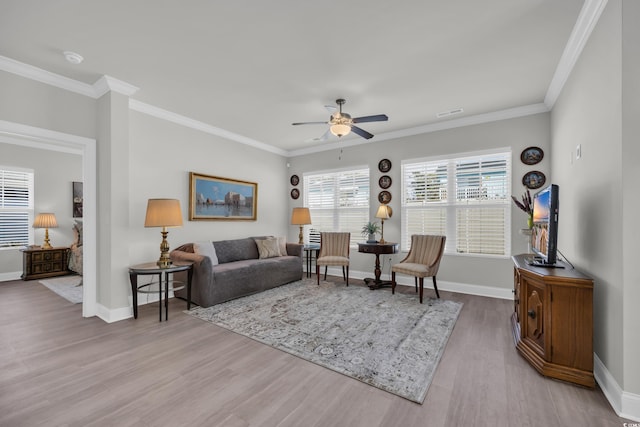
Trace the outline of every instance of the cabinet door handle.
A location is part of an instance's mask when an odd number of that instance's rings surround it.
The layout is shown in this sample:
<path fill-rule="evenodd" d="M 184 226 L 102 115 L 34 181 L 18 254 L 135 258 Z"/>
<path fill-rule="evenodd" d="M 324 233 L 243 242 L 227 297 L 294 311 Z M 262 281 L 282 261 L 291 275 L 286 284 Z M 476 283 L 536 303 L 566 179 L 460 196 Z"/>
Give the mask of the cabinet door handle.
<path fill-rule="evenodd" d="M 533 319 L 537 318 L 536 317 L 536 313 L 532 308 L 531 310 L 528 310 L 527 314 L 529 314 L 527 315 Z"/>

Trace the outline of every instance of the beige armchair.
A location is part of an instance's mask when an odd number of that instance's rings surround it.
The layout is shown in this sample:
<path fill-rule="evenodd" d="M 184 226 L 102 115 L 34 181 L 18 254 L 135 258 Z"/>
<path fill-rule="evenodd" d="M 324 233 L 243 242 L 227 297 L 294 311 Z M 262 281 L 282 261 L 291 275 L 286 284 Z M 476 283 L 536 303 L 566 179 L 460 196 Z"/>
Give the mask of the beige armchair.
<path fill-rule="evenodd" d="M 392 266 L 392 294 L 395 293 L 396 281 L 396 273 L 400 273 L 414 276 L 414 281 L 417 293 L 418 289 L 418 280 L 419 278 L 420 291 L 419 296 L 421 304 L 423 300 L 424 277 L 432 276 L 434 288 L 437 297 L 440 299 L 436 281 L 436 275 L 438 271 L 440 262 L 445 248 L 446 236 L 428 235 L 411 235 L 411 247 L 408 256 L 400 262 Z"/>
<path fill-rule="evenodd" d="M 342 266 L 343 276 L 346 282 L 346 286 L 348 286 L 349 266 L 350 233 L 346 232 L 320 232 L 320 248 L 318 256 L 316 260 L 316 271 L 318 286 L 320 283 L 320 266 L 325 266 L 324 280 L 326 280 L 327 270 L 327 266 Z M 346 266 L 346 275 L 345 273 Z"/>

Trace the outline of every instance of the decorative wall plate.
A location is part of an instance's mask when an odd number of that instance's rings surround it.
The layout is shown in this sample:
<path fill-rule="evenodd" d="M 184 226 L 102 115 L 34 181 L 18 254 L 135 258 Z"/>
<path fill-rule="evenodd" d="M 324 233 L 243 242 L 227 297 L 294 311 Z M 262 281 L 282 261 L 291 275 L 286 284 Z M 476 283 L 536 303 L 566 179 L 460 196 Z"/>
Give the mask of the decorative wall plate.
<path fill-rule="evenodd" d="M 291 193 L 291 198 L 295 200 L 296 199 L 298 199 L 300 194 L 298 189 L 294 189 L 296 188 L 292 189 L 290 195 Z"/>
<path fill-rule="evenodd" d="M 391 161 L 387 159 L 383 159 L 379 162 L 378 167 L 379 171 L 385 173 L 389 171 L 391 169 L 392 165 Z"/>
<path fill-rule="evenodd" d="M 527 165 L 534 165 L 538 163 L 542 160 L 544 156 L 544 152 L 541 148 L 532 146 L 527 148 L 523 150 L 520 157 L 522 162 Z"/>
<path fill-rule="evenodd" d="M 545 184 L 546 180 L 546 176 L 542 172 L 538 171 L 531 171 L 524 175 L 522 179 L 522 184 L 526 186 L 527 188 L 532 189 L 537 189 L 541 187 Z"/>
<path fill-rule="evenodd" d="M 385 190 L 383 191 L 381 191 L 378 196 L 378 199 L 381 204 L 386 204 L 390 202 L 392 197 L 390 192 Z"/>
<path fill-rule="evenodd" d="M 384 175 L 379 178 L 379 186 L 383 189 L 389 189 L 392 184 L 392 179 L 388 175 Z"/>
<path fill-rule="evenodd" d="M 299 177 L 295 174 L 290 177 L 290 181 L 291 185 L 296 186 L 297 186 L 299 182 Z"/>

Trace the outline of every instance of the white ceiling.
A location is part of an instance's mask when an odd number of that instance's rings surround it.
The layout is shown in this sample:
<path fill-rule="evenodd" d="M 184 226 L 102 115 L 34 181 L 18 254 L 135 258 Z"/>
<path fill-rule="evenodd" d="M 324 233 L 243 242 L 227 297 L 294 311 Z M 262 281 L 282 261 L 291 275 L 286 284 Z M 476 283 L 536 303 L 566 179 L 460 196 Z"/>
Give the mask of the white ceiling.
<path fill-rule="evenodd" d="M 252 1 L 140 0 L 2 0 L 0 7 L 0 55 L 91 85 L 105 74 L 140 88 L 131 99 L 190 118 L 233 134 L 232 139 L 254 140 L 290 154 L 333 144 L 337 138 L 324 142 L 310 141 L 326 132 L 325 125 L 292 126 L 291 122 L 328 120 L 329 114 L 323 105 L 334 104 L 336 98 L 347 98 L 344 110 L 354 117 L 385 113 L 390 121 L 360 125 L 378 138 L 450 120 L 543 103 L 583 6 L 583 0 L 401 0 L 393 2 L 376 0 L 309 1 L 291 0 Z M 61 53 L 66 50 L 76 51 L 86 59 L 79 65 L 69 64 Z M 437 120 L 436 113 L 462 107 L 465 113 Z M 365 142 L 357 136 L 350 135 L 339 143 Z"/>

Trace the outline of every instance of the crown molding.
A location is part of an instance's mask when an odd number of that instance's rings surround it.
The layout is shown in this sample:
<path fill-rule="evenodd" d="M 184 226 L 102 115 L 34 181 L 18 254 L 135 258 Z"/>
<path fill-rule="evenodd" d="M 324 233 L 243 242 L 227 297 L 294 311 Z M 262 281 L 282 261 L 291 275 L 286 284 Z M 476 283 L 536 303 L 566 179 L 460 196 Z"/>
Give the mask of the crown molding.
<path fill-rule="evenodd" d="M 7 57 L 0 56 L 0 70 L 1 70 L 56 87 L 89 97 L 95 98 L 95 90 L 93 86 L 70 78 L 65 77 L 31 65 L 23 63 Z"/>
<path fill-rule="evenodd" d="M 20 62 L 4 56 L 0 56 L 0 70 L 1 70 L 62 89 L 95 99 L 99 98 L 109 91 L 113 91 L 128 96 L 135 94 L 139 89 L 133 85 L 106 75 L 104 75 L 92 85 L 75 80 L 31 65 Z"/>
<path fill-rule="evenodd" d="M 123 81 L 114 78 L 107 75 L 103 75 L 102 77 L 95 82 L 93 86 L 96 97 L 97 99 L 110 91 L 116 92 L 129 97 L 135 94 L 139 89 L 139 88 Z"/>
<path fill-rule="evenodd" d="M 372 140 L 357 139 L 349 140 L 345 142 L 342 141 L 324 145 L 289 151 L 288 156 L 293 157 L 335 149 L 366 144 L 388 140 L 429 133 L 450 129 L 516 118 L 531 115 L 549 112 L 549 108 L 544 103 L 539 103 L 492 112 L 454 119 L 422 126 L 415 127 L 387 133 L 377 134 Z"/>
<path fill-rule="evenodd" d="M 557 67 L 545 97 L 544 103 L 551 111 L 584 48 L 604 9 L 608 0 L 586 0 L 582 8 Z"/>
<path fill-rule="evenodd" d="M 160 108 L 130 98 L 128 107 L 132 110 L 174 123 L 203 132 L 247 145 L 266 151 L 283 156 L 288 155 L 287 151 L 281 149 L 241 135 L 230 132 L 225 130 Z"/>

